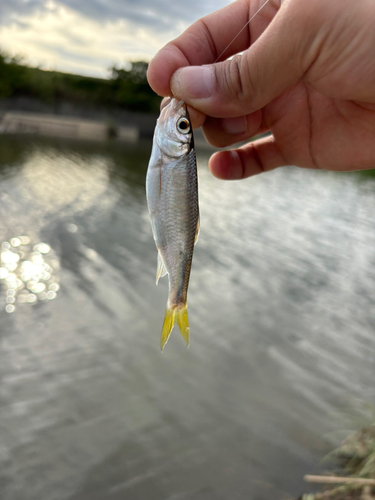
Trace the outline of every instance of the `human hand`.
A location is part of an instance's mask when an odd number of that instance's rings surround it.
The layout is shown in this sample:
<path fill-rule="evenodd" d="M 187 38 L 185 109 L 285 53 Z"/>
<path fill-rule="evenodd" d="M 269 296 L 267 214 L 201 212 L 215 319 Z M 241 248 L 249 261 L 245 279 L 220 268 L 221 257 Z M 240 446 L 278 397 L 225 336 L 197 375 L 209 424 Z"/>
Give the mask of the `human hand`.
<path fill-rule="evenodd" d="M 265 0 L 239 0 L 196 22 L 179 37 L 168 44 L 156 55 L 149 65 L 148 82 L 157 93 L 164 96 L 173 95 L 183 100 L 192 108 L 191 117 L 195 127 L 202 125 L 204 134 L 208 142 L 217 147 L 229 146 L 269 130 L 272 135 L 229 151 L 220 151 L 211 157 L 209 165 L 213 174 L 222 179 L 239 179 L 286 165 L 341 171 L 375 168 L 375 3 L 369 0 L 308 0 L 271 0 L 259 13 L 222 56 L 223 59 L 245 50 L 230 60 L 214 64 L 215 60 L 262 4 Z"/>

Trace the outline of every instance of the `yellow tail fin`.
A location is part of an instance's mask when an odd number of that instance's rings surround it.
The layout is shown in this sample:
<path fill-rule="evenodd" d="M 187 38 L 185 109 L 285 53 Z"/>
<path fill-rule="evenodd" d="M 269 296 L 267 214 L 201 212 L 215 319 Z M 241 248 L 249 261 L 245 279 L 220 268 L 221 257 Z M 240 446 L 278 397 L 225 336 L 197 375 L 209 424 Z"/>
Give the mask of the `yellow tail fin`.
<path fill-rule="evenodd" d="M 164 320 L 161 337 L 161 349 L 162 351 L 164 347 L 168 340 L 174 325 L 175 316 L 176 308 L 171 308 L 167 307 Z"/>
<path fill-rule="evenodd" d="M 187 309 L 187 305 L 186 303 L 183 307 L 179 308 L 176 309 L 177 322 L 182 336 L 186 343 L 188 347 L 189 345 L 189 327 Z"/>
<path fill-rule="evenodd" d="M 167 307 L 164 320 L 161 337 L 161 349 L 162 351 L 169 338 L 174 325 L 176 319 L 182 336 L 189 347 L 189 327 L 187 311 L 187 303 L 182 307 Z"/>

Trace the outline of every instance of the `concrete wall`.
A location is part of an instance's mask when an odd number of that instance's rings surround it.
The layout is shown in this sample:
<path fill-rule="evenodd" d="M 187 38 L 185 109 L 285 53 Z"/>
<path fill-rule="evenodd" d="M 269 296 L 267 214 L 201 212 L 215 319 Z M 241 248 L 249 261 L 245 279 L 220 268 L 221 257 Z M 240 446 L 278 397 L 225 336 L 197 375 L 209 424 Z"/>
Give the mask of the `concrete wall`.
<path fill-rule="evenodd" d="M 5 112 L 0 118 L 0 133 L 25 133 L 49 136 L 72 138 L 87 140 L 102 141 L 108 139 L 109 129 L 108 124 L 102 121 L 86 120 L 78 118 L 34 113 L 16 112 Z M 116 136 L 118 140 L 125 141 L 137 141 L 139 138 L 139 130 L 137 127 L 125 126 L 121 126 L 116 129 Z"/>
<path fill-rule="evenodd" d="M 117 108 L 107 108 L 95 106 L 89 103 L 81 104 L 74 104 L 60 99 L 54 102 L 49 104 L 30 97 L 21 97 L 19 96 L 6 99 L 0 99 L 0 116 L 4 113 L 12 112 L 25 113 L 33 113 L 43 115 L 50 115 L 56 117 L 74 118 L 86 121 L 91 121 L 114 124 L 118 127 L 135 127 L 139 130 L 140 138 L 152 139 L 154 129 L 158 113 L 153 114 L 132 112 Z"/>

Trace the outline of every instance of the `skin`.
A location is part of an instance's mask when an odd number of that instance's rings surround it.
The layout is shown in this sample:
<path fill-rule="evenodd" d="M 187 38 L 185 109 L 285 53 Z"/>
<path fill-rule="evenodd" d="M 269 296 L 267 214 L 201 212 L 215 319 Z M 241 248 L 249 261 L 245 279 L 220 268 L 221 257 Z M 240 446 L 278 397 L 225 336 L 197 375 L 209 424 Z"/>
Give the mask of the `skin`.
<path fill-rule="evenodd" d="M 230 146 L 270 130 L 270 137 L 252 141 L 241 147 L 215 153 L 210 159 L 209 166 L 212 173 L 222 179 L 241 179 L 285 165 L 340 171 L 345 171 L 375 168 L 375 1 L 368 0 L 271 0 L 241 33 L 216 64 L 216 59 L 265 0 L 239 0 L 196 22 L 181 35 L 159 51 L 149 65 L 148 80 L 154 91 L 163 96 L 173 95 L 187 103 L 194 128 L 201 126 L 208 142 L 217 147 Z"/>

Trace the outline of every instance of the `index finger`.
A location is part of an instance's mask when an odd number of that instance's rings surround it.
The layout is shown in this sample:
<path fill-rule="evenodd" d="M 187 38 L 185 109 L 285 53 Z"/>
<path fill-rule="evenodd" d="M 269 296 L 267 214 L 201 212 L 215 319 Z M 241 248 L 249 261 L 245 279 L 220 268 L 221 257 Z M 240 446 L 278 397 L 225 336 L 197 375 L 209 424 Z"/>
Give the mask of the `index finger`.
<path fill-rule="evenodd" d="M 197 21 L 192 25 L 180 36 L 161 49 L 152 60 L 149 65 L 147 76 L 150 85 L 157 94 L 164 96 L 171 96 L 170 80 L 174 72 L 179 68 L 184 66 L 209 64 L 214 63 L 221 53 L 247 23 L 249 16 L 250 0 L 239 0 Z M 249 30 L 245 29 L 238 36 L 225 54 L 225 58 L 248 48 L 250 43 Z"/>

